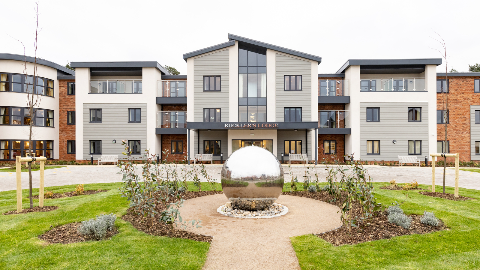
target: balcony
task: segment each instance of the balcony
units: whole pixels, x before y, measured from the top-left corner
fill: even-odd
[[[319,121],[318,125],[319,129],[318,130],[319,134],[351,134],[351,129],[347,127],[347,120],[349,112],[347,111],[322,110],[317,113],[319,113],[318,117]]]
[[[323,79],[318,79],[318,87],[319,91],[318,96],[318,103],[339,104],[345,104],[350,103],[349,91],[348,85],[348,81],[341,79],[337,80]]]
[[[89,93],[92,94],[142,94],[142,80],[92,80],[90,83],[90,89]]]
[[[156,104],[187,104],[187,97],[186,99],[187,91],[187,81],[185,80],[179,81],[167,80],[157,81],[157,93]]]
[[[364,79],[360,80],[360,91],[363,92],[421,92],[426,91],[425,86],[425,79],[421,78],[391,78],[387,79]]]
[[[161,111],[157,112],[156,121],[156,134],[187,134],[186,123],[187,115],[185,111]]]

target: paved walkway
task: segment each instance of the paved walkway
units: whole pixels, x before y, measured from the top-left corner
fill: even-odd
[[[56,169],[51,169],[45,170],[45,187],[78,184],[121,182],[122,176],[119,172],[119,168],[113,165],[87,166],[89,165],[78,165],[74,166],[68,166]],[[375,182],[388,182],[394,179],[399,183],[407,183],[415,181],[421,184],[431,185],[431,167],[397,167],[375,166],[365,166],[369,174]],[[460,177],[459,186],[464,188],[475,189],[480,189],[480,173],[460,171]],[[0,172],[0,191],[12,190],[16,190],[16,183],[15,172]],[[314,166],[310,165],[310,174],[311,180],[315,178],[316,172],[320,182],[324,182],[327,175],[326,166],[322,165]],[[302,181],[306,168],[304,165],[283,166],[285,174],[291,173]],[[205,165],[208,173],[215,181],[219,182],[222,165]],[[455,172],[454,168],[447,168],[446,182],[447,186],[454,186]],[[437,185],[441,185],[443,168],[436,167],[436,181]],[[28,172],[22,172],[22,188],[28,188]],[[39,171],[33,173],[33,187],[39,187]],[[292,180],[289,174],[284,177],[286,182]],[[176,170],[180,173],[184,165],[179,165]],[[141,166],[137,166],[138,173],[141,174]]]
[[[216,211],[219,206],[225,204],[229,200],[222,194],[186,200],[180,211],[184,220],[201,220],[201,228],[188,227],[187,230],[197,233],[213,236],[213,241],[210,247],[204,269],[300,269],[297,258],[290,241],[290,237],[314,233],[319,233],[335,229],[341,226],[340,209],[336,206],[319,201],[301,197],[281,195],[277,202],[286,205],[290,211],[284,216],[268,219],[243,219],[223,216]]]

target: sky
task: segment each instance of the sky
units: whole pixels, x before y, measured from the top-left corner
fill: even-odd
[[[446,41],[448,66],[449,71],[453,68],[460,72],[468,72],[468,64],[480,63],[480,33],[478,29],[480,1],[406,0],[398,1],[299,1],[263,1],[259,0],[225,1],[151,1],[135,0],[125,1],[83,0],[79,1],[17,0],[0,0],[1,16],[0,53],[23,54],[23,47],[19,41],[23,42],[27,56],[33,56],[36,24],[35,3],[39,3],[39,32],[37,56],[62,65],[72,62],[97,61],[156,61],[163,65],[172,66],[186,75],[186,63],[183,59],[183,54],[228,41],[228,33],[284,47],[322,57],[318,73],[334,73],[349,59],[380,59],[441,58],[444,51],[438,40],[442,38]],[[445,65],[437,66],[437,72],[445,72]]]

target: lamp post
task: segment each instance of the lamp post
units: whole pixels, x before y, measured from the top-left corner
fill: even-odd
[[[91,159],[91,165],[93,165],[93,155],[90,155]]]
[[[284,153],[281,153],[282,161],[282,165],[284,162]]]
[[[221,164],[223,164],[223,153],[221,153],[220,157],[221,155]]]

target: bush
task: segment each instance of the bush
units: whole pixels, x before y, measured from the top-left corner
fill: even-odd
[[[311,185],[309,186],[308,187],[308,191],[313,193],[317,192],[317,187],[315,185]]]
[[[404,213],[402,209],[397,205],[393,205],[395,206],[391,206],[386,210],[389,215],[397,213],[398,214],[402,214]]]
[[[421,223],[432,226],[438,226],[439,224],[439,219],[435,217],[434,213],[425,211],[423,216],[420,219]]]
[[[49,198],[47,199],[52,198],[53,198],[54,195],[52,191],[46,191],[44,194],[44,198]]]
[[[107,231],[113,230],[115,221],[117,216],[113,213],[108,215],[102,215],[98,216],[94,219],[91,219],[87,221],[82,221],[81,225],[79,226],[78,231],[80,234],[93,239],[99,240],[103,239],[106,235]]]
[[[77,195],[83,195],[84,193],[84,186],[83,184],[79,184],[75,189],[76,196]]]
[[[406,229],[410,228],[412,218],[411,218],[407,216],[403,213],[396,212],[392,212],[392,213],[388,215],[388,221],[402,227]]]
[[[394,179],[390,181],[390,185],[392,186],[396,186],[397,184],[395,179]]]

